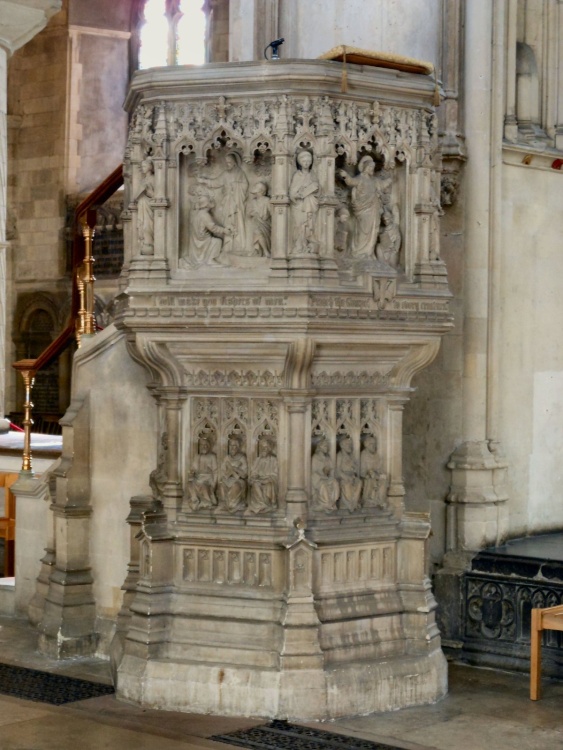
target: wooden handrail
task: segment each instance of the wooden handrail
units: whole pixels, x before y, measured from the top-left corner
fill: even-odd
[[[24,380],[26,392],[24,427],[24,447],[22,471],[32,473],[30,437],[32,424],[30,395],[36,373],[56,360],[74,339],[75,335],[79,338],[76,324],[80,306],[80,301],[78,273],[85,260],[85,243],[89,242],[86,274],[88,278],[81,279],[81,282],[90,284],[91,332],[94,333],[93,307],[93,284],[91,248],[96,220],[96,208],[101,205],[123,185],[123,168],[120,164],[114,171],[87,196],[75,209],[73,227],[72,270],[72,296],[70,320],[65,328],[37,358],[21,360],[12,364],[13,368],[20,373]]]
[[[119,165],[116,169],[85,198],[76,208],[74,214],[72,261],[73,284],[72,289],[72,306],[71,315],[74,320],[77,316],[80,305],[80,300],[76,278],[76,272],[83,262],[85,254],[85,246],[83,234],[79,227],[83,222],[92,229],[95,225],[96,217],[95,207],[101,205],[123,185],[123,166]]]
[[[35,360],[35,365],[34,369],[37,371],[49,366],[68,346],[74,340],[75,328],[75,324],[73,321],[65,328]]]
[[[79,220],[82,215],[88,210],[101,205],[123,185],[123,165],[120,165],[109,175],[79,204],[75,210],[75,217]]]

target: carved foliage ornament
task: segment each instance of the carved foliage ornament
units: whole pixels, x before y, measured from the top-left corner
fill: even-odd
[[[434,114],[417,110],[383,105],[378,102],[352,102],[326,97],[297,97],[283,96],[277,98],[230,100],[223,97],[213,101],[176,102],[163,102],[153,106],[139,105],[133,116],[130,128],[128,154],[133,142],[141,142],[145,154],[153,152],[164,135],[172,145],[171,154],[175,154],[182,148],[195,155],[199,163],[207,163],[209,149],[221,147],[240,150],[243,161],[250,163],[254,160],[255,152],[263,152],[274,147],[277,139],[294,136],[297,143],[300,137],[307,136],[329,138],[337,154],[346,155],[347,164],[357,164],[362,153],[378,152],[389,166],[419,151],[422,158],[433,158],[437,151],[436,119]]]

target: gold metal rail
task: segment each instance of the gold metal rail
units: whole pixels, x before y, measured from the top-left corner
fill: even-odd
[[[75,212],[75,228],[81,227],[81,231],[75,231],[72,256],[72,304],[69,324],[45,350],[35,359],[26,359],[16,362],[12,365],[23,377],[25,389],[24,416],[24,446],[21,472],[33,475],[31,447],[31,428],[33,424],[31,395],[35,377],[37,372],[51,363],[75,340],[80,348],[83,337],[95,335],[96,329],[94,308],[95,304],[94,286],[95,278],[93,271],[94,261],[92,252],[96,217],[96,207],[101,205],[123,185],[123,172],[121,164],[85,199],[80,203]]]

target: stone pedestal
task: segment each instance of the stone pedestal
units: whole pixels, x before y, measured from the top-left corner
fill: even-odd
[[[49,536],[48,545],[49,549],[45,550],[45,531],[52,522],[49,511],[49,489],[45,479],[28,476],[22,472],[19,479],[11,488],[16,498],[16,512],[17,518],[15,548],[15,566],[17,573],[15,591],[15,610],[19,614],[28,612],[32,623],[37,624],[43,610],[51,567],[49,558],[52,551],[52,532]]]
[[[451,490],[447,500],[447,550],[442,567],[435,578],[436,594],[440,605],[439,620],[441,630],[448,648],[460,648],[463,637],[463,625],[465,602],[465,576],[476,553],[483,548],[500,544],[505,539],[508,528],[508,497],[505,484],[507,465],[497,443],[481,441],[469,441],[460,445],[452,455],[448,467],[452,472]]]
[[[38,627],[40,632],[39,647],[42,652],[57,658],[92,654],[95,650],[98,639],[94,626],[95,618],[95,605],[92,588],[93,580],[90,567],[89,548],[91,507],[88,502],[90,493],[89,413],[87,401],[72,407],[61,421],[63,428],[63,450],[60,462],[53,471],[56,487],[54,501],[51,506],[54,519],[55,532],[54,559],[49,560],[50,570],[42,614]]]
[[[315,60],[152,71],[136,74],[126,105],[132,116],[126,159],[126,266],[116,324],[132,358],[144,368],[156,409],[147,410],[157,458],[155,465],[139,467],[153,493],[131,502],[131,557],[112,655],[119,696],[143,705],[196,712],[315,719],[327,719],[437,700],[446,691],[446,672],[426,570],[427,516],[405,513],[402,471],[402,414],[413,376],[435,358],[442,334],[451,326],[445,270],[438,248],[439,168],[433,82],[423,76],[350,66],[347,96],[341,95],[341,65]],[[76,559],[69,551],[88,525],[88,489],[77,481],[91,475],[93,488],[105,467],[64,451],[54,506],[57,526],[56,561],[42,622],[46,643],[68,642],[66,633],[74,630],[77,650],[90,624],[91,587],[85,576],[81,590],[69,586],[88,565],[87,543]],[[86,346],[82,358],[112,383],[129,375],[102,363],[102,347]],[[130,418],[126,399],[116,404],[121,422]],[[127,431],[131,455],[142,439]],[[78,413],[66,422],[76,431],[82,424]],[[101,425],[84,409],[94,435]]]

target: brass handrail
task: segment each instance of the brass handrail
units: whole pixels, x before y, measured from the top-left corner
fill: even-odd
[[[24,442],[22,470],[26,475],[33,474],[31,448],[32,407],[31,394],[35,377],[38,371],[47,366],[61,355],[75,338],[79,347],[84,335],[94,335],[96,327],[94,309],[95,300],[92,247],[95,230],[96,214],[96,207],[101,205],[123,185],[123,169],[121,164],[78,205],[74,213],[74,225],[75,229],[72,254],[72,296],[70,320],[66,327],[37,358],[20,360],[11,365],[23,376],[25,390],[24,415]]]

